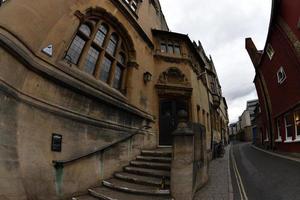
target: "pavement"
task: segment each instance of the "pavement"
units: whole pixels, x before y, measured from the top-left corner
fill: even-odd
[[[194,200],[233,200],[233,192],[231,180],[231,175],[229,161],[230,163],[230,151],[231,145],[228,145],[225,149],[225,154],[223,158],[218,158],[211,161],[209,165],[209,179],[208,183],[195,194]]]
[[[252,145],[252,149],[253,148],[260,151],[267,153],[271,155],[279,157],[290,160],[297,162],[300,162],[300,155],[298,154],[285,153],[285,152],[274,151],[266,150],[256,146]]]
[[[232,176],[232,181],[234,196],[235,200],[243,199],[256,200],[300,200],[300,163],[293,159],[289,159],[280,155],[260,149],[255,148],[249,143],[236,143],[232,145],[232,159],[236,163],[235,172],[237,172],[238,176]]]

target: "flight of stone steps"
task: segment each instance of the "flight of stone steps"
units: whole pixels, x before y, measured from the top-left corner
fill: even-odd
[[[171,200],[170,189],[170,175],[171,159],[172,157],[170,148],[160,148],[153,150],[143,150],[140,156],[137,156],[136,160],[130,162],[130,165],[123,168],[123,171],[115,173],[113,178],[106,180],[102,181],[102,186],[94,188],[89,189],[88,192],[90,194],[84,196],[74,197],[73,200],[95,200],[99,199],[104,200]]]

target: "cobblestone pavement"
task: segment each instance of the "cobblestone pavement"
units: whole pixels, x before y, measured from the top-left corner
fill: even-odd
[[[229,164],[229,154],[230,146],[232,145],[229,145],[225,148],[226,152],[223,158],[219,158],[214,160],[210,162],[209,169],[209,180],[207,184],[201,189],[196,193],[194,200],[232,200],[233,198],[231,179]]]

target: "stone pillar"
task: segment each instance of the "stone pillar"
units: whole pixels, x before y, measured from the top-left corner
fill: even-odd
[[[194,180],[193,173],[194,151],[194,135],[193,131],[189,128],[187,124],[187,111],[182,110],[178,112],[179,123],[177,129],[173,133],[173,155],[171,167],[171,193],[173,197],[177,200],[192,200],[193,196],[193,184]]]

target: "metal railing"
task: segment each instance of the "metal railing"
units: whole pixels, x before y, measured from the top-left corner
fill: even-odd
[[[94,155],[97,154],[101,153],[113,147],[114,146],[119,144],[130,139],[136,135],[142,133],[139,131],[141,131],[145,128],[150,128],[147,126],[143,126],[140,130],[136,131],[136,132],[121,138],[113,143],[107,145],[100,148],[96,150],[79,156],[66,160],[53,160],[52,163],[53,163],[55,168],[58,169],[58,168],[62,168],[67,165],[69,165],[75,162],[80,160]]]

